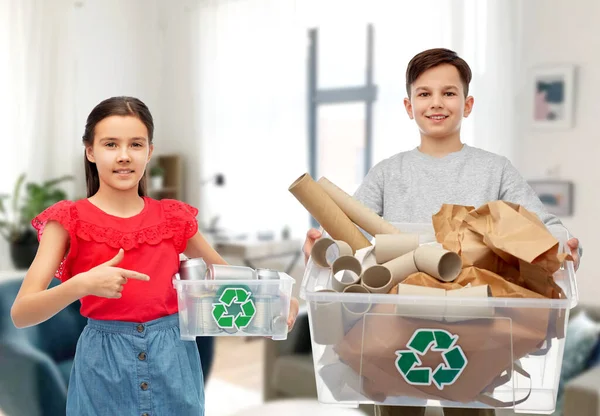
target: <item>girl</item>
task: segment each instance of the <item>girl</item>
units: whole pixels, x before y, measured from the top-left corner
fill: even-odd
[[[85,149],[84,158],[88,198],[74,202],[62,201],[50,207],[32,221],[41,242],[36,257],[26,275],[11,311],[13,322],[19,328],[35,325],[48,319],[76,300],[81,299],[81,312],[89,320],[79,340],[69,383],[67,406],[67,415],[204,415],[203,379],[198,351],[195,342],[182,342],[179,337],[177,294],[171,283],[172,276],[178,271],[180,252],[189,257],[203,257],[207,263],[226,264],[198,231],[195,208],[175,200],[154,200],[146,196],[146,169],[153,152],[153,119],[146,105],[134,97],[113,97],[98,104],[88,117],[83,138]],[[288,319],[288,331],[292,327],[298,311],[298,302],[293,298]],[[54,274],[63,283],[51,289],[47,289]]]

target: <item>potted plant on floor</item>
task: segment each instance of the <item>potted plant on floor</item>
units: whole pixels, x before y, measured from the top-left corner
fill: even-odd
[[[44,210],[57,202],[67,199],[66,193],[57,187],[60,183],[74,179],[69,175],[46,181],[40,184],[31,182],[25,184],[25,174],[21,174],[17,180],[12,195],[0,195],[0,233],[9,243],[11,259],[16,269],[27,269],[31,264],[37,251],[38,246],[37,235],[31,224],[32,219]]]

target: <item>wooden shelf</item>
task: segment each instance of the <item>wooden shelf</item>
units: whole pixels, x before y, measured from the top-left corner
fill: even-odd
[[[149,177],[148,188],[149,197],[150,196],[156,199],[174,199],[182,201],[184,200],[184,196],[183,191],[184,187],[183,180],[183,160],[181,156],[176,154],[170,155],[158,155],[153,158],[154,164],[163,168],[164,174],[163,186],[160,188],[152,188],[152,181]]]

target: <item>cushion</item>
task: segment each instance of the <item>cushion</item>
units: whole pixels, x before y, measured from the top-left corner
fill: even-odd
[[[68,385],[70,377],[70,373],[73,365],[73,360],[68,359],[61,362],[57,365],[62,377],[65,382],[66,385]]]
[[[593,351],[589,359],[586,367],[589,368],[600,366],[600,336]]]
[[[564,386],[572,379],[576,377],[586,369],[588,361],[597,344],[600,333],[600,324],[591,319],[584,309],[582,310],[568,322],[559,385],[556,410],[555,415],[560,415],[562,410]]]

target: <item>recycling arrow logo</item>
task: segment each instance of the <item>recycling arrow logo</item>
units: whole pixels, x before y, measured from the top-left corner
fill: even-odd
[[[246,328],[255,316],[256,310],[250,291],[242,287],[228,287],[220,293],[219,302],[213,304],[212,315],[216,323],[220,328],[229,329],[235,328],[239,330]]]
[[[467,365],[468,361],[461,347],[457,345],[458,335],[453,335],[446,330],[434,329],[419,329],[414,332],[407,345],[408,350],[400,350],[396,351],[397,358],[395,364],[397,369],[407,383],[413,385],[428,385],[435,384],[440,391],[446,386],[454,384],[458,379]],[[424,356],[429,350],[442,352],[444,363],[439,364],[434,370],[428,367],[419,367],[422,363],[419,356]]]

